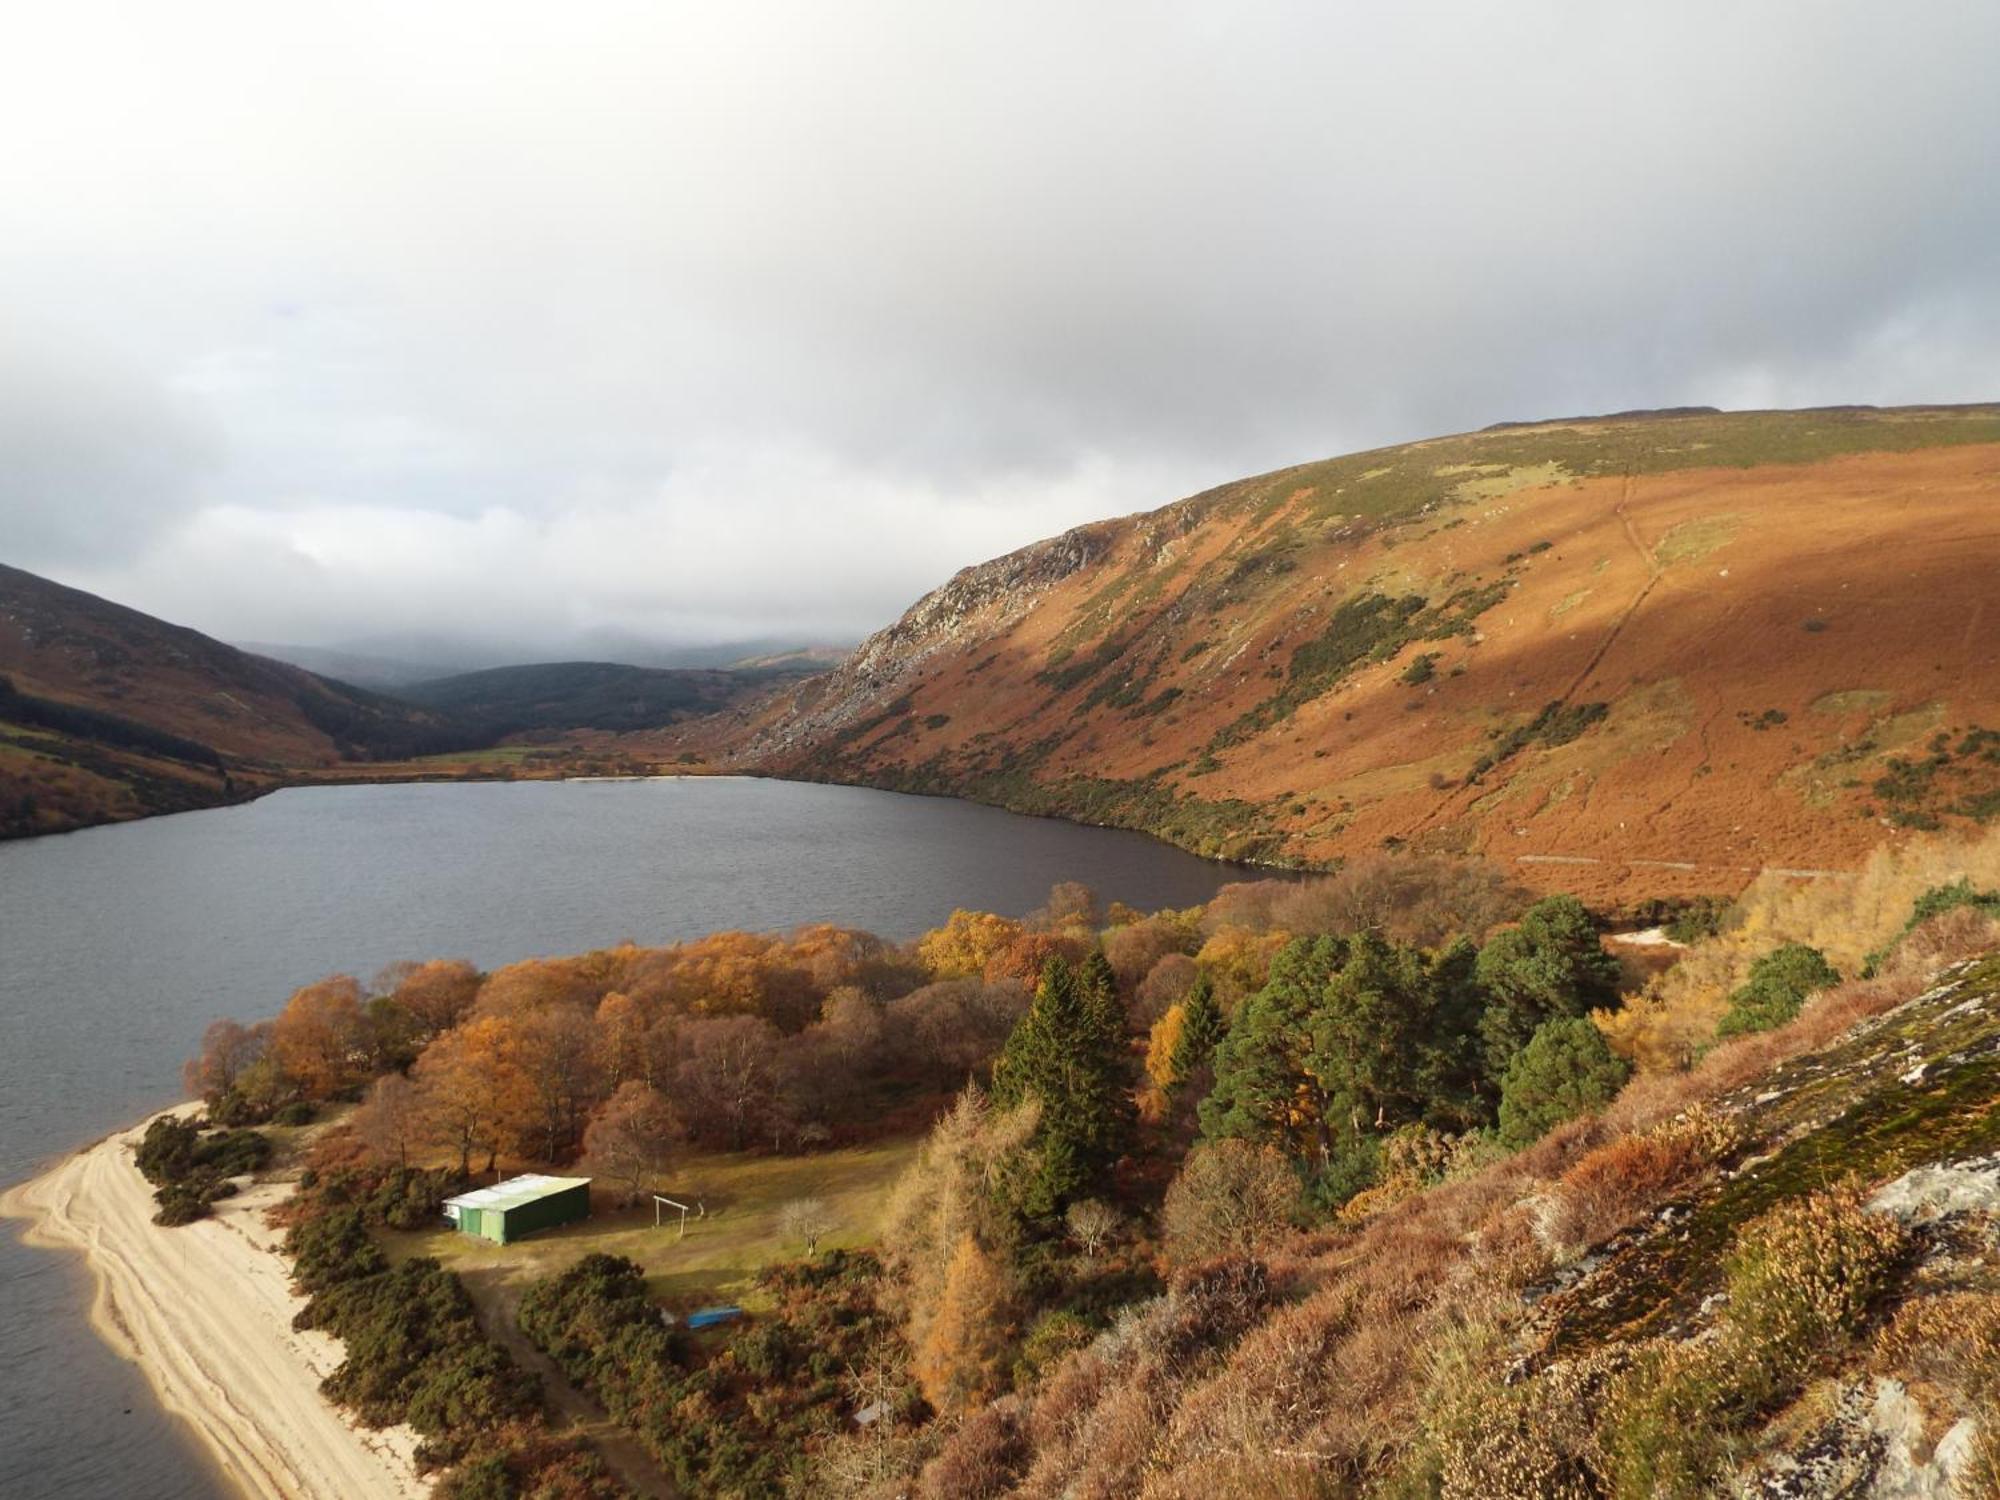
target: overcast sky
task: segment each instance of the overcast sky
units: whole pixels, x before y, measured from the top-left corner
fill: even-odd
[[[960,567],[1062,529],[1290,462],[1507,419],[1687,402],[1728,406],[2000,399],[2000,5],[1965,3],[1387,4],[805,0],[798,3],[62,2],[12,8],[0,49],[0,558],[229,638],[330,644],[444,635],[546,657],[608,632],[655,640],[855,639]]]

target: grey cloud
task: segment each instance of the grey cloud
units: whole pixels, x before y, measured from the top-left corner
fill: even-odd
[[[226,461],[206,472],[127,417],[117,466],[0,492],[0,527],[15,561],[84,568],[100,586],[257,638],[351,639],[372,628],[584,639],[595,629],[692,636],[863,631],[961,564],[1062,527],[1303,458],[1520,417],[1674,403],[1968,400],[2000,396],[2000,93],[1990,87],[2000,10],[1970,2],[1734,6],[1165,4],[599,6],[576,16],[533,5],[425,6],[420,13],[193,4],[172,15],[85,1],[41,16],[38,66],[1,79],[0,128],[41,148],[0,162],[0,200],[41,207],[10,242],[0,296],[106,327],[136,368],[168,370],[224,436]],[[45,516],[84,492],[141,493],[127,473],[163,474],[141,556],[79,552]]]

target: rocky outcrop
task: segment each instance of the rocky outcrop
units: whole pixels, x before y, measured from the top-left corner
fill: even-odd
[[[815,742],[888,707],[921,675],[926,664],[942,654],[969,650],[978,642],[1001,634],[1033,608],[1036,600],[1057,584],[1102,561],[1130,528],[1130,521],[1092,523],[958,572],[949,582],[921,598],[898,621],[864,640],[848,660],[793,701],[790,709],[751,740],[744,753],[752,760],[784,753]]]

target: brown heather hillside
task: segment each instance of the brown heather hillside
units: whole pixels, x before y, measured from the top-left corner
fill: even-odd
[[[742,758],[772,772],[963,795],[1017,808],[1145,829],[1205,853],[1311,864],[1386,845],[1489,854],[1532,882],[1603,901],[1740,888],[1759,868],[1844,869],[1902,830],[1985,820],[2000,806],[2000,614],[1989,595],[2000,572],[2000,406],[1727,414],[1684,412],[1515,425],[1306,465],[1236,483],[1142,515],[1090,525],[962,573],[764,718]]]
[[[441,716],[236,649],[201,634],[10,567],[0,566],[0,835],[54,831],[87,823],[214,805],[266,789],[286,773],[448,747],[454,735]]]

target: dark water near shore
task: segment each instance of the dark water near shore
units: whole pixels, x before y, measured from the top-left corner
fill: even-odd
[[[620,942],[662,943],[728,927],[764,930],[826,920],[907,939],[962,905],[1017,915],[1039,904],[1055,880],[1079,879],[1103,896],[1146,908],[1197,903],[1239,873],[1132,834],[1035,819],[950,801],[797,783],[693,778],[646,782],[378,786],[291,790],[245,805],[0,846],[0,1186],[31,1176],[39,1164],[178,1098],[178,1065],[214,1016],[267,1017],[296,986],[335,971],[368,976],[398,958],[465,957],[484,967]],[[153,1405],[143,1379],[99,1344],[84,1320],[86,1277],[68,1258],[24,1248],[9,1224],[0,1240],[0,1496],[167,1500],[223,1494],[188,1435]]]

